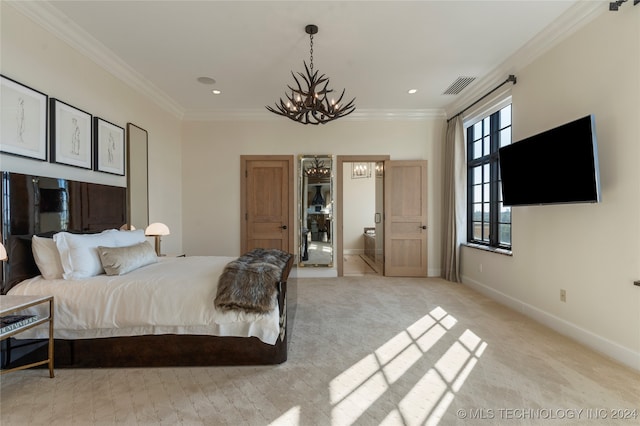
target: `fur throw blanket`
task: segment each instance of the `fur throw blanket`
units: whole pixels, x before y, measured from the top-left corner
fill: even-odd
[[[275,308],[276,301],[274,296],[277,290],[277,284],[281,279],[287,263],[292,255],[286,252],[275,249],[262,249],[258,248],[247,253],[227,264],[219,279],[216,297],[214,303],[215,307],[224,310],[240,310],[250,313],[266,313]]]

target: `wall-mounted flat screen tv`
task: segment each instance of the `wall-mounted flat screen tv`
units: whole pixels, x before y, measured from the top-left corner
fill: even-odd
[[[507,206],[536,205],[570,203],[593,203],[601,201],[597,145],[595,129],[595,119],[592,114],[506,146],[499,149],[499,160],[502,184],[503,204]]]

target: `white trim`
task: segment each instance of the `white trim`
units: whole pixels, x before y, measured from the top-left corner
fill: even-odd
[[[512,103],[511,88],[507,87],[497,91],[482,102],[462,115],[463,121],[463,128],[466,128],[500,110],[506,106]]]
[[[431,278],[440,277],[442,276],[442,273],[441,268],[429,268],[427,273],[427,277]]]
[[[468,277],[462,276],[463,284],[479,292],[501,304],[505,305],[544,325],[595,350],[612,358],[623,364],[640,371],[640,353],[596,334],[579,326],[501,292]]]
[[[432,109],[401,109],[389,110],[357,109],[351,114],[340,119],[342,121],[362,121],[371,120],[382,121],[386,120],[391,121],[397,121],[401,120],[410,121],[421,121],[431,119],[444,119],[446,116],[444,109],[436,108]],[[184,113],[183,119],[187,121],[225,121],[248,120],[262,121],[271,120],[281,120],[284,118],[270,112],[264,108],[258,109],[229,110],[215,109],[210,109],[190,110]]]
[[[5,2],[92,60],[101,67],[150,99],[158,105],[178,118],[196,121],[222,121],[254,119],[267,116],[256,111],[187,111],[179,104],[123,61],[105,46],[69,19],[55,7],[44,1],[20,1],[10,0]],[[566,38],[607,9],[603,1],[579,1],[574,4],[562,15],[486,76],[470,85],[457,100],[445,109],[406,110],[358,110],[342,120],[419,120],[452,116],[501,82],[510,74],[515,74],[538,57]]]
[[[227,110],[204,109],[198,110],[186,110],[165,93],[146,79],[122,60],[110,50],[78,25],[68,19],[64,14],[47,2],[8,1],[14,8],[60,39],[107,71],[150,99],[159,106],[172,114],[179,119],[191,121],[205,121],[270,120],[278,117],[265,109]],[[341,120],[411,120],[442,119],[446,117],[445,109],[439,108],[431,109],[393,110],[358,109]]]
[[[364,255],[364,249],[344,249],[343,252],[344,255]]]
[[[83,55],[92,60],[99,66],[150,99],[160,107],[172,114],[180,120],[184,114],[184,109],[170,97],[150,82],[82,28],[69,19],[56,8],[47,2],[41,1],[7,1],[11,6],[66,43]]]
[[[481,97],[506,79],[508,75],[513,74],[517,77],[518,72],[546,52],[574,33],[589,22],[608,10],[605,3],[601,1],[577,1],[568,10],[520,48],[511,56],[484,77],[474,82],[465,90],[458,99],[446,107],[448,117],[451,117]]]

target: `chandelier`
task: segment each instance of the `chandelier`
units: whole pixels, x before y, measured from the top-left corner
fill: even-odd
[[[331,170],[330,167],[325,166],[325,161],[314,158],[313,162],[304,170],[304,174],[308,177],[310,182],[328,181],[331,174]]]
[[[288,85],[291,94],[285,93],[286,101],[281,98],[274,108],[270,106],[265,106],[269,111],[303,124],[324,124],[349,114],[355,110],[354,99],[345,104],[341,103],[346,90],[344,88],[338,100],[327,97],[333,90],[328,88],[329,78],[322,74],[318,77],[318,70],[314,72],[313,61],[313,35],[318,32],[318,27],[314,25],[306,25],[305,30],[310,37],[310,62],[309,66],[304,62],[306,75],[300,72],[296,73],[301,79],[300,81],[292,71],[291,73],[295,81],[297,88]],[[301,80],[307,87],[302,87]]]

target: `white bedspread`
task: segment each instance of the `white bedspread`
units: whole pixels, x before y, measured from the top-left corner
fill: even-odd
[[[40,276],[21,282],[7,293],[14,295],[54,295],[54,334],[56,338],[77,339],[155,334],[186,334],[245,337],[256,337],[267,344],[275,344],[280,333],[278,310],[262,315],[231,311],[219,311],[214,307],[218,278],[227,263],[237,258],[233,257],[192,256],[177,258],[160,258],[158,263],[146,266],[121,276],[102,275],[82,280],[45,280]],[[47,325],[33,328],[20,334],[20,338],[48,338]],[[46,316],[46,306],[32,309],[40,315]]]

